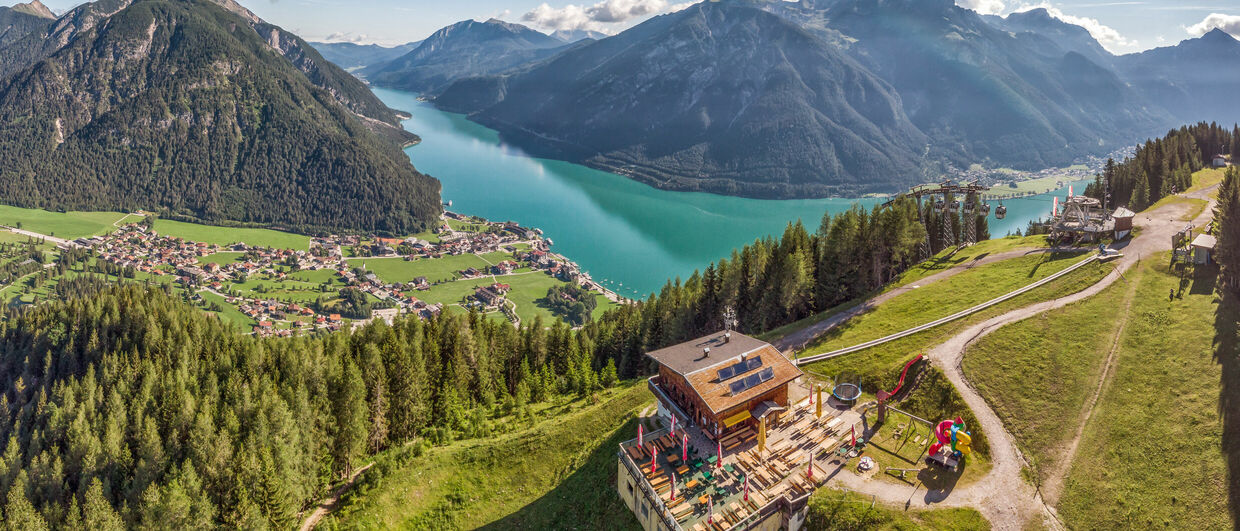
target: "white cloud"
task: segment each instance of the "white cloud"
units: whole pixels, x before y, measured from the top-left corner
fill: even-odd
[[[604,0],[590,6],[573,4],[566,5],[561,8],[553,8],[545,2],[522,16],[522,21],[550,30],[587,30],[609,33],[614,26],[636,19],[668,11],[668,0]],[[679,4],[671,9],[683,8],[688,5]]]
[[[1128,39],[1115,29],[1103,24],[1096,19],[1065,14],[1061,9],[1044,2],[1036,5],[1024,5],[1017,8],[1015,12],[1023,12],[1040,8],[1046,9],[1051,16],[1064,22],[1085,28],[1104,48],[1113,53],[1122,53],[1135,50],[1140,45],[1136,39]]]
[[[365,44],[373,42],[366,34],[356,34],[348,32],[335,32],[324,38],[322,42],[338,43],[342,43],[346,42],[358,44]]]
[[[1236,15],[1228,15],[1216,13],[1212,13],[1199,23],[1185,28],[1190,35],[1195,37],[1199,37],[1215,29],[1220,29],[1240,39],[1240,16]]]
[[[961,7],[973,10],[984,15],[996,15],[1002,13],[1006,8],[1005,3],[1001,0],[957,0],[956,4]]]

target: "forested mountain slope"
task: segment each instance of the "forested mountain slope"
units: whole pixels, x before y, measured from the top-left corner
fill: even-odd
[[[254,17],[244,17],[203,0],[105,0],[73,11],[53,24],[51,35],[66,39],[65,45],[0,81],[0,194],[8,203],[30,207],[77,209],[159,209],[212,222],[237,221],[281,225],[293,229],[346,228],[406,233],[426,228],[440,213],[438,182],[417,172],[396,145],[370,131],[395,128],[396,117],[359,82],[322,58],[303,41]]]
[[[0,47],[20,39],[28,34],[41,31],[51,24],[55,17],[44,6],[36,0],[30,4],[18,4],[12,7],[0,7]]]
[[[472,118],[499,131],[526,148],[621,173],[664,188],[769,197],[845,194],[867,189],[894,190],[919,181],[929,139],[910,122],[894,89],[850,58],[789,21],[739,2],[702,3],[677,13],[654,18],[616,36],[577,47],[515,74],[459,82],[436,101],[453,110],[477,112]]]
[[[344,332],[309,338],[261,340],[248,336],[166,293],[133,285],[107,288],[84,278],[58,286],[66,300],[42,305],[21,315],[7,314],[0,322],[0,521],[13,528],[116,529],[288,528],[299,510],[371,453],[424,436],[440,441],[489,435],[497,428],[488,418],[501,402],[540,400],[563,393],[582,395],[600,388],[600,376],[589,367],[591,340],[562,324],[517,330],[508,323],[447,313],[429,323],[410,317],[391,327],[381,323],[353,333]],[[615,384],[614,368],[606,384]]]

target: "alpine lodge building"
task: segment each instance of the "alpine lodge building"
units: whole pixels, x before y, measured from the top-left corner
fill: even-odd
[[[832,408],[824,413],[821,389],[816,394],[797,382],[803,372],[773,345],[739,333],[725,331],[647,353],[657,365],[657,374],[648,379],[648,386],[657,403],[656,416],[649,420],[664,427],[643,432],[640,427],[636,438],[620,444],[616,489],[646,531],[702,531],[799,529],[805,517],[808,498],[827,475],[814,460],[828,458],[835,450],[849,450],[850,431],[860,418],[855,412]]]

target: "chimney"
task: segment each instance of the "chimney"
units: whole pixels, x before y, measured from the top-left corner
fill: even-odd
[[[726,344],[730,342],[731,333],[730,334],[730,331],[724,333],[724,343]]]
[[[709,347],[705,347],[703,350],[704,357],[708,357],[710,352],[710,348]]]

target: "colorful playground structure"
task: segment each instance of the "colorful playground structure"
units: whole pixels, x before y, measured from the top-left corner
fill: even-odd
[[[954,470],[961,459],[971,454],[971,433],[965,430],[965,424],[962,418],[958,417],[952,420],[944,420],[937,425],[934,431],[937,442],[930,445],[926,459],[926,464]],[[943,451],[949,447],[951,451]]]

